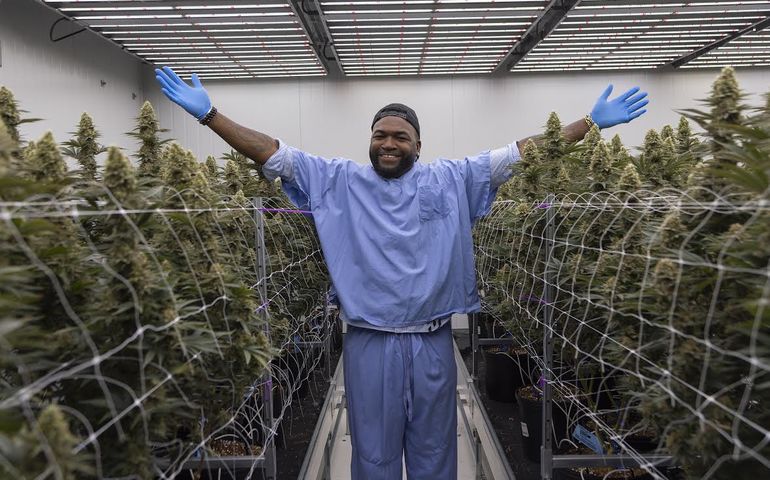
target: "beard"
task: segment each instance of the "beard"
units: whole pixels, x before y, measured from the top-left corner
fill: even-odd
[[[411,153],[405,156],[402,156],[397,164],[393,166],[383,166],[378,159],[379,152],[370,150],[370,160],[375,171],[382,177],[388,179],[398,178],[407,172],[412,168],[418,157],[417,153]]]

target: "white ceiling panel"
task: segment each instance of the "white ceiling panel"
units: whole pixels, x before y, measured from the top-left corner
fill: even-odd
[[[496,1],[486,2],[447,0],[425,1],[383,1],[323,1],[319,2],[342,68],[346,75],[480,74],[492,72],[525,31],[549,3],[545,0]]]
[[[84,0],[62,1],[39,0],[125,48],[129,52],[156,65],[168,65],[184,75],[197,71],[202,78],[243,78],[313,76],[377,76],[491,74],[549,71],[594,71],[674,68],[763,67],[770,65],[770,0],[725,1],[637,0],[527,0],[505,1],[443,0],[288,0],[284,1],[202,0]]]
[[[660,0],[585,0],[578,3],[552,32],[511,69],[515,72],[546,71],[582,71],[616,69],[655,69],[669,66],[676,60],[766,19],[770,14],[770,1],[728,1],[706,0],[692,1]],[[717,62],[738,57],[725,53],[720,57],[716,53],[705,55]],[[735,46],[730,51],[744,50],[740,38],[730,42]],[[770,48],[765,44],[764,64],[768,64]],[[751,59],[752,55],[742,51],[740,59]],[[723,62],[718,66],[730,64]]]
[[[103,0],[45,1],[48,5],[57,9],[70,18],[121,45],[128,51],[158,66],[168,65],[183,76],[197,72],[201,78],[250,78],[288,76],[320,76],[327,74],[289,1],[190,0]]]

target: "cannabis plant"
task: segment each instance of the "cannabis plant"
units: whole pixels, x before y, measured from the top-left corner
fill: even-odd
[[[4,124],[12,139],[21,145],[23,142],[19,130],[20,125],[39,121],[39,118],[22,118],[22,113],[28,113],[20,108],[12,92],[4,86],[0,86],[0,120]]]
[[[19,109],[18,104],[10,90],[3,86],[0,86],[0,119],[5,126],[12,140],[16,142],[20,142],[20,137],[18,127],[22,122]]]
[[[3,441],[0,450],[0,472],[4,478],[39,478],[50,475],[67,480],[73,480],[81,478],[93,478],[95,471],[89,464],[87,457],[73,453],[82,439],[73,434],[69,420],[60,407],[53,402],[42,408],[33,422],[26,424],[10,418],[3,418],[3,425],[15,429],[13,437],[5,437],[1,428],[0,437]]]
[[[69,405],[89,418],[93,425],[102,427],[98,442],[103,475],[113,477],[135,475],[146,478],[154,473],[154,443],[173,439],[177,426],[189,416],[189,406],[177,386],[182,383],[184,369],[189,359],[182,355],[185,346],[180,344],[181,330],[174,325],[177,307],[165,273],[155,261],[143,233],[155,219],[145,214],[125,213],[146,209],[149,200],[147,193],[141,190],[133,166],[117,147],[110,147],[104,167],[102,188],[95,204],[99,207],[100,228],[98,236],[89,237],[92,258],[98,259],[99,267],[88,274],[97,281],[90,287],[88,308],[85,314],[90,338],[104,351],[120,352],[101,360],[94,376],[77,382],[67,382],[62,386]],[[176,372],[176,378],[169,379],[170,372]]]
[[[206,174],[208,178],[209,183],[215,191],[221,191],[219,166],[217,164],[216,160],[213,156],[209,155],[206,159],[206,161],[200,166]]]
[[[204,437],[220,430],[241,405],[241,397],[246,390],[263,372],[272,353],[263,334],[264,326],[258,315],[253,293],[238,275],[243,266],[237,263],[241,256],[229,255],[223,241],[216,212],[222,206],[216,194],[211,190],[206,176],[191,153],[183,150],[178,144],[171,143],[164,153],[164,182],[169,188],[163,205],[172,212],[163,220],[167,227],[157,233],[154,240],[159,249],[164,246],[163,259],[178,276],[174,282],[177,301],[184,298],[184,309],[180,312],[186,319],[179,326],[184,329],[183,340],[189,353],[197,358],[191,379],[196,387],[190,396],[200,408],[205,424],[202,432]],[[175,245],[174,250],[168,250],[168,245]]]
[[[513,180],[518,188],[514,190],[513,198],[518,200],[534,202],[540,198],[545,189],[543,186],[543,181],[547,176],[547,172],[539,149],[533,141],[529,141],[525,144],[522,154],[522,158],[515,167],[517,168],[517,174]]]
[[[226,163],[223,176],[223,186],[224,193],[234,194],[240,191],[243,193],[243,180],[240,169],[234,161],[231,160]]]
[[[67,172],[66,164],[60,152],[58,143],[54,140],[52,133],[48,132],[38,141],[31,145],[25,152],[25,172],[32,180],[39,181],[49,181],[55,183],[60,183],[64,182]]]
[[[12,167],[12,161],[18,150],[17,142],[12,137],[5,124],[0,121],[0,177],[4,177],[9,174]]]
[[[697,147],[699,142],[692,132],[689,122],[686,117],[682,116],[679,121],[676,133],[675,140],[677,153],[681,155],[689,155],[693,156]]]
[[[73,447],[82,440],[75,432],[82,419],[64,412],[57,404],[66,401],[56,388],[32,388],[24,396],[20,393],[35,381],[51,385],[45,378],[58,369],[70,353],[79,350],[77,322],[83,299],[82,290],[89,282],[81,277],[83,256],[75,225],[70,218],[57,216],[57,201],[66,196],[67,185],[63,180],[66,168],[51,135],[47,134],[39,143],[39,148],[27,149],[24,167],[10,160],[18,150],[17,142],[0,122],[0,159],[4,160],[0,173],[0,199],[21,204],[28,198],[36,198],[41,206],[0,207],[7,216],[0,224],[0,330],[2,334],[0,345],[0,398],[4,405],[0,410],[0,472],[4,478],[31,478],[53,472],[61,478],[77,478],[92,472],[86,454],[74,452]]]
[[[0,477],[27,478],[49,475],[65,478],[155,476],[160,469],[173,473],[200,443],[209,448],[212,438],[233,428],[230,423],[247,407],[255,381],[265,374],[271,360],[302,327],[302,322],[315,312],[329,285],[311,220],[291,208],[287,200],[241,156],[231,158],[229,175],[251,195],[276,194],[265,211],[257,211],[241,189],[226,191],[213,157],[202,164],[180,146],[159,139],[160,128],[149,103],[143,106],[133,135],[141,141],[138,173],[118,148],[110,148],[100,177],[93,158],[101,149],[93,122],[83,114],[77,135],[64,151],[80,160],[86,182],[79,182],[67,169],[59,146],[50,133],[21,146],[18,141],[19,110],[9,91],[2,89],[0,96],[4,123],[0,123],[0,307]],[[268,257],[268,279],[257,269],[257,222],[263,220]],[[256,286],[268,281],[268,299],[256,295]]]
[[[93,120],[87,113],[83,113],[79,122],[77,131],[72,133],[75,137],[64,143],[64,147],[63,153],[77,160],[81,166],[83,179],[92,180],[96,179],[97,173],[97,167],[96,156],[108,150],[97,142],[100,135],[94,125]]]
[[[615,168],[618,170],[624,169],[627,164],[630,163],[632,158],[627,148],[623,144],[620,137],[617,133],[611,140],[609,146]]]
[[[648,189],[655,190],[672,187],[682,187],[692,165],[691,159],[683,154],[678,154],[674,141],[673,136],[669,135],[664,138],[655,130],[649,130],[645,137],[642,152],[639,157],[632,160],[644,183]]]
[[[245,196],[250,198],[255,197],[274,197],[280,195],[273,184],[264,177],[261,166],[247,158],[239,152],[233,150],[223,155],[222,158],[226,163],[225,172],[225,183],[226,193],[233,194],[238,190],[242,190]]]
[[[757,371],[753,361],[766,362],[768,357],[767,317],[759,306],[767,301],[766,273],[770,255],[764,243],[768,222],[766,212],[758,206],[767,193],[762,178],[767,176],[770,131],[766,122],[766,106],[747,118],[733,70],[725,69],[715,83],[707,103],[711,108],[709,112],[692,111],[692,118],[704,127],[707,149],[702,165],[690,175],[685,199],[706,199],[721,203],[715,208],[672,209],[651,237],[654,256],[658,258],[644,295],[645,315],[650,324],[643,342],[647,366],[641,372],[648,378],[641,396],[641,409],[660,429],[667,447],[684,467],[689,478],[755,478],[767,472],[760,459],[768,459],[759,425],[766,425],[769,417],[765,405],[770,399],[762,384],[767,382],[766,373]]]
[[[136,156],[139,162],[139,175],[157,178],[161,177],[161,154],[163,146],[170,139],[161,140],[159,134],[166,132],[169,130],[160,128],[154,109],[149,102],[145,102],[141,107],[139,115],[136,120],[136,127],[127,134],[139,140],[140,146]]]

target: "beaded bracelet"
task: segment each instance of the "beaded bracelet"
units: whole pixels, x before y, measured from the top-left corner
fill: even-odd
[[[217,111],[216,107],[212,106],[205,116],[200,119],[199,122],[202,125],[208,125],[209,122],[214,118],[217,113]]]

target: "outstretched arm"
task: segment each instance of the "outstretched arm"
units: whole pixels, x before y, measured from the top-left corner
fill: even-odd
[[[155,70],[157,80],[163,92],[169,99],[183,108],[197,119],[202,121],[234,149],[249,158],[262,165],[278,150],[278,141],[267,135],[247,128],[235,122],[213,109],[209,96],[198,78],[197,74],[192,74],[192,86],[188,85],[169,67]]]
[[[573,143],[582,140],[590,129],[590,124],[585,117],[568,125],[562,129],[562,134],[568,143]],[[517,146],[520,152],[523,150],[528,141],[533,141],[538,147],[542,147],[544,139],[544,134],[539,134],[517,141]]]
[[[627,123],[645,113],[644,107],[648,104],[647,93],[643,92],[639,93],[639,87],[634,87],[613,100],[608,100],[614,86],[609,85],[596,102],[589,116],[567,125],[561,132],[568,143],[572,143],[582,140],[589,130],[593,122],[600,128],[608,128],[621,123]],[[521,152],[525,144],[532,139],[538,146],[542,145],[543,135],[537,135],[517,141],[517,146]]]
[[[217,113],[208,125],[212,130],[237,151],[261,165],[262,165],[278,150],[278,141],[272,137],[245,127],[237,123],[220,113]]]

